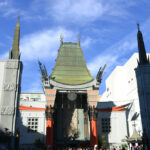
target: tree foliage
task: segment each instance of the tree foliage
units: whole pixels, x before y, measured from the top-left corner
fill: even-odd
[[[107,142],[105,138],[105,136],[101,136],[98,140],[98,144],[100,148],[101,147],[106,148],[107,144]]]

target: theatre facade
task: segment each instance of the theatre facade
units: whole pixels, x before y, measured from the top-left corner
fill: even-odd
[[[11,147],[15,147],[16,134],[17,135],[18,146],[27,149],[35,146],[35,144],[38,140],[48,148],[53,146],[56,150],[60,147],[73,146],[83,147],[88,146],[92,148],[100,143],[103,136],[107,147],[120,146],[123,144],[130,144],[126,138],[127,137],[132,137],[133,131],[142,137],[144,126],[146,134],[148,133],[149,122],[146,126],[145,120],[141,116],[149,116],[149,109],[147,112],[143,112],[147,103],[149,105],[148,97],[142,97],[139,93],[139,89],[142,91],[148,91],[149,86],[144,86],[145,83],[150,82],[149,77],[149,61],[145,49],[140,45],[144,45],[142,34],[138,27],[138,36],[139,52],[136,57],[134,55],[125,65],[125,69],[115,70],[106,81],[106,91],[103,95],[99,95],[99,89],[103,73],[106,66],[100,68],[95,79],[93,78],[88,69],[84,57],[79,38],[77,43],[68,42],[64,42],[62,35],[60,38],[60,43],[54,68],[50,75],[48,75],[45,65],[38,61],[40,72],[41,70],[41,81],[43,88],[43,93],[21,93],[20,89],[22,68],[22,63],[20,60],[19,44],[20,34],[20,26],[18,20],[15,31],[12,50],[10,52],[8,60],[0,61],[0,70],[3,75],[3,78],[0,77],[0,89],[1,87],[0,96],[1,111],[0,118],[0,128],[3,133],[6,127],[12,134]],[[141,82],[141,72],[146,71],[147,76]],[[127,84],[129,79],[129,74],[133,74],[130,82],[134,82],[134,84]],[[123,72],[121,81],[119,76],[122,70]],[[9,124],[3,120],[8,117]],[[10,111],[5,111],[10,107],[12,110],[10,115]],[[136,119],[132,120],[135,114],[137,114]],[[136,58],[139,60],[137,64]],[[141,133],[137,133],[138,129]],[[142,88],[140,82],[143,84]],[[132,125],[134,122],[134,128]],[[11,70],[13,74],[10,73]]]

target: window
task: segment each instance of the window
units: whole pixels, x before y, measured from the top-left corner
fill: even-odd
[[[38,118],[30,118],[32,117],[28,118],[27,123],[28,121],[28,132],[37,132],[38,130]]]
[[[45,81],[45,84],[48,84],[48,81]]]
[[[101,123],[102,128],[102,132],[105,133],[107,133],[111,131],[110,118],[103,118],[101,119],[102,125]]]
[[[34,97],[36,98],[31,98],[31,101],[40,101],[40,98],[38,97]]]

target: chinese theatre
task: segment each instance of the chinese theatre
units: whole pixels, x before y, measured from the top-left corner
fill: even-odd
[[[46,129],[47,127],[46,136],[46,143],[47,147],[53,146],[57,147],[65,145],[88,145],[92,147],[96,144],[98,144],[97,125],[97,111],[95,108],[97,104],[100,83],[102,74],[105,67],[100,69],[97,75],[96,79],[94,79],[87,68],[86,64],[80,44],[80,38],[77,43],[67,42],[63,42],[63,38],[61,36],[60,44],[54,69],[53,70],[49,77],[46,68],[40,61],[39,66],[42,74],[42,78],[41,78],[46,99],[47,103],[46,112]]]

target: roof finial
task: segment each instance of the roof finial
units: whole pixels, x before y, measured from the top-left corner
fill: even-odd
[[[140,31],[140,26],[138,22],[137,25],[138,31]]]
[[[20,16],[18,16],[17,25],[16,23],[15,29],[13,41],[12,49],[10,53],[10,57],[8,58],[13,59],[20,59],[19,45],[20,37],[20,26],[19,22]]]
[[[81,37],[82,36],[78,35],[78,43],[80,47],[80,43]]]
[[[136,125],[135,121],[134,120],[133,126],[135,129]]]
[[[17,23],[21,22],[20,21],[20,14],[18,17]]]
[[[140,26],[138,22],[137,24],[138,29],[137,36],[138,45],[139,53],[139,65],[149,64],[149,62],[147,56],[145,47],[142,33],[140,30]]]
[[[60,35],[60,39],[61,45],[63,42],[63,38],[64,38],[63,34]]]

